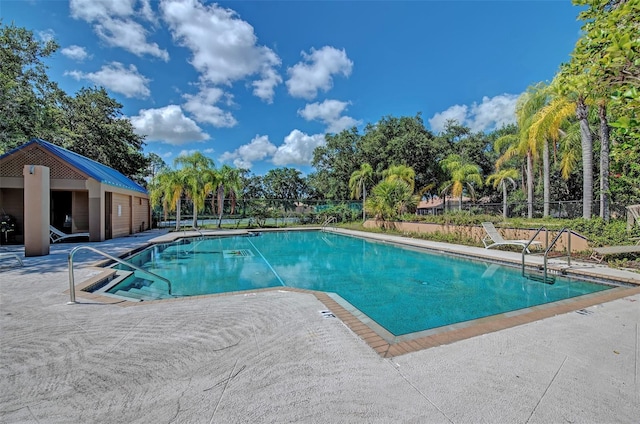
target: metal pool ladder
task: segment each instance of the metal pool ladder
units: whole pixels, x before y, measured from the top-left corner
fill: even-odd
[[[137,271],[150,275],[167,283],[168,287],[168,293],[172,295],[172,288],[170,280],[166,278],[139,267],[121,259],[108,254],[93,247],[87,246],[77,246],[71,250],[68,256],[69,279],[70,289],[70,301],[66,304],[76,304],[75,297],[75,288],[73,268],[73,257],[78,250],[89,250],[99,254],[109,259],[129,267]]]
[[[565,228],[559,231],[550,244],[549,241],[549,230],[545,227],[540,227],[524,247],[522,251],[522,275],[530,279],[538,280],[547,284],[555,284],[555,276],[548,277],[548,254],[551,252],[558,241],[565,232],[568,234],[567,245],[567,251],[566,255],[559,256],[555,258],[567,258],[567,265],[571,267],[571,238],[572,230]],[[535,274],[526,275],[525,270],[525,255],[527,250],[542,230],[545,230],[545,243],[546,247],[543,253],[543,257],[542,278]],[[533,253],[530,255],[541,254],[539,253]]]
[[[334,225],[337,221],[337,220],[334,216],[330,216],[324,221],[321,228],[323,232],[329,225],[329,224],[334,223]],[[335,224],[333,227],[335,228]]]

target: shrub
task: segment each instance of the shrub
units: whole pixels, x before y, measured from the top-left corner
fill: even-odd
[[[342,204],[334,205],[324,210],[318,214],[318,216],[322,222],[323,222],[330,217],[334,217],[337,222],[351,222],[359,220],[361,217],[361,212],[349,207],[349,204]]]

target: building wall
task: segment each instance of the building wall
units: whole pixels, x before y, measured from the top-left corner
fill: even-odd
[[[149,218],[149,199],[137,196],[133,196],[133,216],[132,214],[133,222],[132,229],[133,233],[144,231],[148,229],[150,225]]]
[[[88,191],[74,191],[72,194],[72,215],[73,219],[72,224],[72,232],[89,232],[89,206]]]
[[[24,233],[24,189],[0,188],[0,213],[6,213],[16,218],[17,234],[14,235],[17,242],[22,242]]]
[[[3,212],[13,216],[15,218],[21,222],[23,222],[24,212],[24,189],[10,189],[4,188],[0,190],[0,213]]]
[[[112,206],[112,237],[114,238],[124,236],[131,234],[131,213],[130,196],[118,193],[113,193],[112,196],[113,201]]]

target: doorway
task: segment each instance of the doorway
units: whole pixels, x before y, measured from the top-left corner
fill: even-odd
[[[50,200],[50,224],[56,228],[68,234],[72,232],[72,193],[69,191],[51,191]]]
[[[105,192],[105,232],[105,239],[112,239],[112,205],[113,201],[111,192]]]

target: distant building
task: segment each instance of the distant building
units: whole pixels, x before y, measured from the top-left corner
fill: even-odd
[[[421,200],[417,206],[416,210],[416,214],[421,215],[439,215],[444,213],[445,211],[458,210],[460,202],[460,197],[453,198],[451,197],[446,197],[446,206],[445,203],[445,199],[441,198],[438,196],[432,196],[425,200]],[[467,197],[463,197],[462,200],[463,205],[470,202],[471,198]]]
[[[66,233],[89,233],[90,241],[99,241],[128,235],[150,229],[151,215],[149,197],[146,189],[117,171],[90,159],[40,139],[33,140],[0,156],[0,214],[11,215],[16,219],[16,234],[13,241],[23,242],[25,216],[34,213],[42,214],[44,221],[48,215],[48,223],[43,223],[44,229],[51,225]],[[48,183],[49,199],[29,199],[29,189],[25,197],[25,181],[29,172],[36,166],[47,167],[49,176]],[[44,213],[36,206],[30,206],[33,210],[28,210],[26,205],[49,205],[49,214]]]

